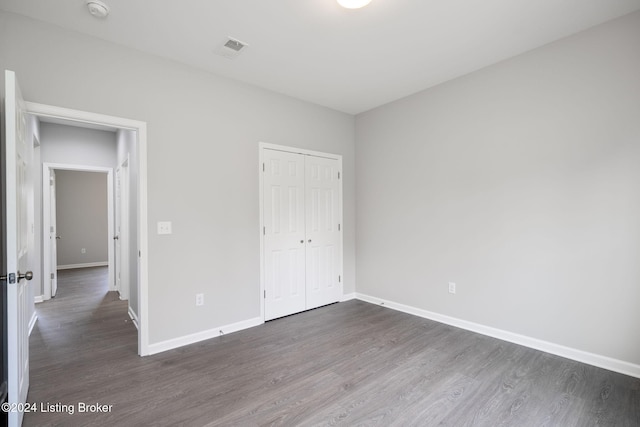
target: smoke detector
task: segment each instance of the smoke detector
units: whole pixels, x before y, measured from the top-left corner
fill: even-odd
[[[241,52],[246,49],[249,45],[246,43],[232,37],[228,37],[215,49],[215,53],[229,59],[232,59],[240,55]]]
[[[109,6],[103,2],[99,0],[87,0],[86,3],[90,14],[97,18],[103,19],[107,17],[110,11]]]

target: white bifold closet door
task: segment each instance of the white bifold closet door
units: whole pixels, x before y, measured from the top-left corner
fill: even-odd
[[[339,301],[342,293],[340,272],[341,264],[341,249],[340,162],[336,159],[265,149],[263,155],[263,188],[265,321]]]

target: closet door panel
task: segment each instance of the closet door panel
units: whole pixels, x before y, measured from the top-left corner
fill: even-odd
[[[333,159],[311,156],[305,156],[305,196],[306,239],[306,308],[309,309],[339,301],[341,296],[341,288],[339,280],[340,240],[339,162]]]
[[[304,157],[298,154],[272,150],[264,150],[263,206],[264,230],[264,245],[265,321],[306,310],[305,272],[306,268],[305,249]]]

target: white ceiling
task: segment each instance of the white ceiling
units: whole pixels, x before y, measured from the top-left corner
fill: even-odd
[[[84,0],[0,0],[0,8],[163,57],[351,114],[359,113],[516,55],[609,20],[640,9],[640,0],[373,0],[366,8],[358,10],[341,9],[334,0],[106,0],[112,11],[107,20],[98,20],[87,12]],[[238,58],[230,60],[213,53],[229,35],[251,45]]]

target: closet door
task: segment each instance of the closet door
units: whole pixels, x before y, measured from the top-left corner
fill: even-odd
[[[304,155],[266,149],[263,153],[263,207],[265,314],[265,321],[306,310],[305,281],[305,217],[304,188],[305,184],[304,165]]]
[[[339,301],[342,293],[339,274],[341,270],[340,202],[339,179],[339,160],[312,156],[305,156],[305,211],[306,225],[305,229],[306,239],[306,308],[309,309]]]

